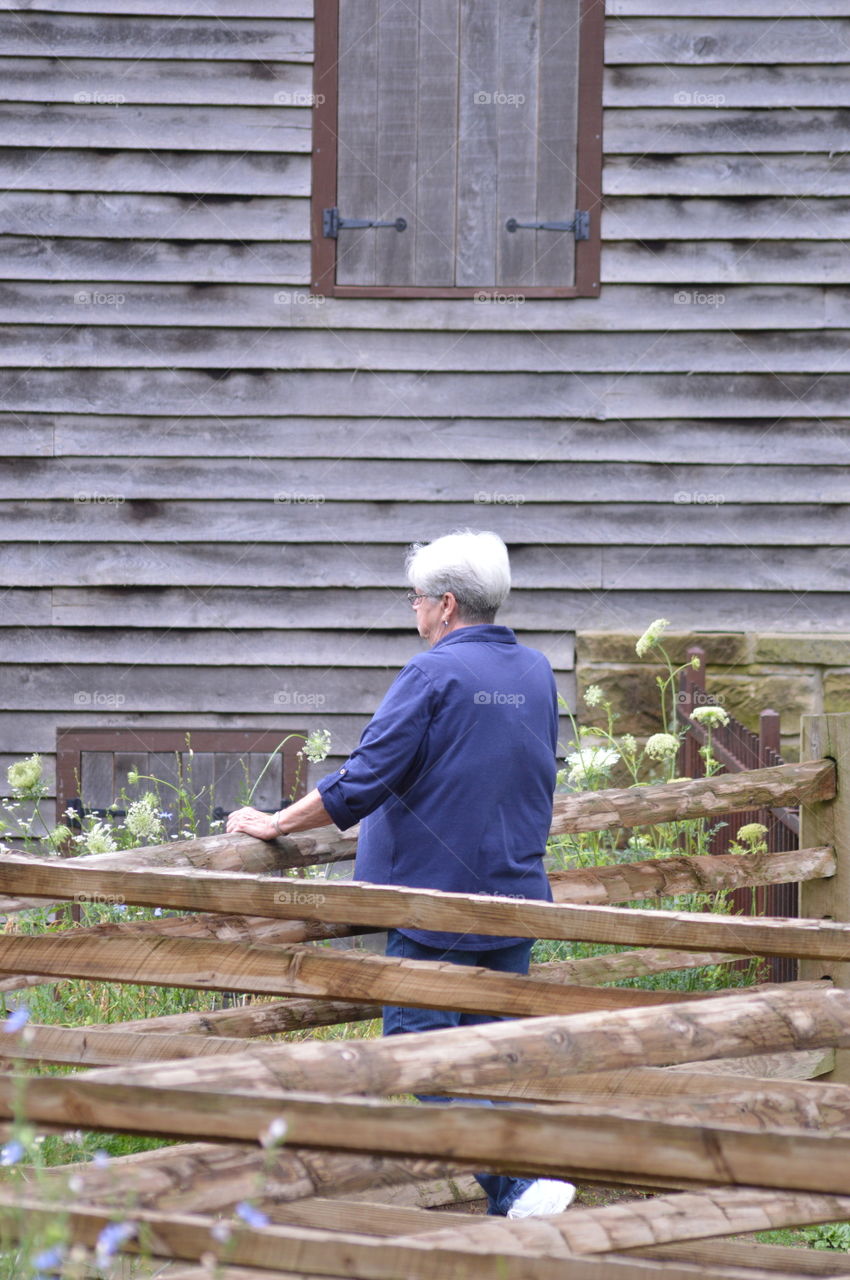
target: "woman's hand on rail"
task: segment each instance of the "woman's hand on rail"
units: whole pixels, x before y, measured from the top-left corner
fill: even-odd
[[[244,807],[229,814],[226,826],[226,832],[230,834],[242,832],[264,840],[271,840],[276,838],[279,833],[274,824],[274,816],[251,807]]]

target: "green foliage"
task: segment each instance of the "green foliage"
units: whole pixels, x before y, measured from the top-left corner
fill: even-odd
[[[633,788],[676,779],[676,764],[680,746],[691,730],[678,725],[675,712],[675,695],[679,674],[696,663],[696,658],[675,668],[661,640],[668,621],[656,619],[635,644],[639,658],[651,654],[667,671],[656,678],[664,733],[651,734],[641,751],[632,734],[617,732],[618,714],[600,686],[591,684],[585,692],[585,703],[596,712],[600,723],[580,726],[568,711],[574,737],[563,750],[566,767],[559,774],[559,786],[568,791],[600,790],[614,785],[614,772],[624,773]],[[627,831],[621,828],[553,837],[547,847],[549,866],[556,870],[572,870],[662,857],[708,855],[713,834],[725,824],[700,819],[661,823]],[[691,992],[750,985],[763,977],[763,962],[755,958],[742,970],[725,963],[616,981],[618,986]],[[657,909],[728,914],[733,912],[731,893],[723,892],[669,896],[648,904]],[[534,944],[533,961],[582,959],[630,949],[599,944],[540,941]],[[701,750],[706,776],[713,776],[721,767],[712,750],[712,730],[730,718],[721,707],[703,707],[699,717],[707,739]],[[732,854],[766,850],[766,829],[756,823],[739,829],[738,840],[729,847]],[[646,907],[645,901],[622,905]]]
[[[826,1224],[819,1224],[814,1226],[803,1228],[802,1233],[812,1248],[820,1250],[833,1250],[845,1252],[850,1251],[850,1222],[844,1221]]]

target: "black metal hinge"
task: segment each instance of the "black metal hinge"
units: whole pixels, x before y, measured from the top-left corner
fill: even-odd
[[[323,233],[326,238],[337,238],[339,230],[374,228],[393,228],[400,233],[407,229],[407,222],[402,216],[390,221],[384,221],[368,219],[345,218],[340,215],[337,207],[323,209]]]
[[[507,220],[505,225],[508,232],[515,232],[519,229],[529,229],[562,232],[572,231],[576,241],[589,239],[590,231],[590,214],[586,211],[577,211],[573,219],[569,221],[520,222],[512,217]]]

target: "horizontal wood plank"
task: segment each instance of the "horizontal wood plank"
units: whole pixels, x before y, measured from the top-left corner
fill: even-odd
[[[134,663],[143,653],[147,662],[156,665],[186,665],[201,661],[210,666],[240,664],[303,668],[306,655],[315,666],[325,668],[343,663],[347,667],[402,667],[420,648],[414,628],[406,631],[400,627],[397,633],[353,636],[349,631],[275,630],[251,630],[241,634],[238,629],[202,632],[169,628],[138,631],[127,637],[119,630],[53,628],[35,633],[31,628],[0,628],[0,660],[18,663]],[[558,638],[551,633],[522,631],[522,642],[538,649],[545,648],[550,663],[561,672],[574,666],[574,638],[570,632]],[[302,709],[311,715],[326,704],[326,699],[308,700],[305,693]],[[280,704],[298,710],[299,700],[294,694],[290,702]]]
[[[230,627],[237,609],[241,627],[266,627],[271,610],[280,620],[295,619],[300,627],[338,627],[341,615],[354,627],[365,625],[392,630],[398,625],[386,613],[385,591],[364,588],[354,594],[341,588],[323,590],[210,585],[202,594],[188,586],[126,587],[126,579],[112,587],[56,585],[51,591],[14,588],[4,592],[9,623],[52,618],[57,625],[111,626],[110,611],[119,606],[124,627],[160,625]],[[695,630],[721,626],[730,630],[770,628],[780,631],[798,628],[802,635],[850,626],[850,606],[845,592],[807,592],[806,602],[790,600],[784,587],[756,593],[746,589],[730,590],[728,584],[709,595],[699,590],[674,591],[668,584],[651,592],[636,590],[626,582],[604,598],[589,602],[581,589],[541,590],[511,593],[514,599],[499,616],[505,624],[519,629],[551,626],[553,617],[567,619],[580,615],[587,629],[618,630],[629,626],[637,633],[652,613],[673,613],[679,627]],[[23,726],[21,721],[3,719],[11,713],[0,711],[0,724]],[[38,715],[27,721],[42,740]]]
[[[850,230],[850,201],[836,199],[796,198],[715,199],[672,199],[611,196],[606,200],[602,218],[602,241],[641,240],[653,242],[666,239],[681,240],[793,240],[797,249],[801,239],[821,241],[836,239]],[[771,316],[771,328],[776,326],[778,317]],[[707,252],[716,251],[715,246],[705,246]]]
[[[786,107],[790,103],[800,107],[840,107],[850,105],[850,82],[846,63],[785,63],[764,66],[745,61],[721,66],[689,65],[685,68],[670,64],[616,65],[605,68],[603,97],[605,105],[611,107],[721,106],[725,108],[755,108]],[[838,16],[846,16],[845,0],[833,0],[843,11]],[[705,13],[707,0],[701,0],[701,12]],[[688,17],[694,8],[688,6]]]
[[[28,280],[5,280],[0,286],[0,322],[48,325],[80,323],[81,304],[73,301],[77,292],[121,294],[120,324],[132,325],[278,329],[369,330],[511,333],[622,332],[626,314],[631,331],[764,330],[766,313],[774,330],[850,328],[850,288],[809,285],[724,285],[722,293],[709,289],[692,290],[690,307],[674,300],[682,288],[654,284],[632,285],[604,284],[599,298],[571,300],[570,307],[543,299],[527,300],[521,292],[505,293],[493,300],[339,299],[313,297],[305,287],[225,284],[205,284],[201,289],[186,283],[146,282],[81,279],[74,288],[58,289],[53,284]],[[115,325],[115,301],[85,305],[85,325]],[[256,244],[249,251],[262,255],[264,245]],[[173,229],[179,239],[180,222]]]
[[[164,369],[154,381],[142,370],[32,370],[24,379],[17,370],[0,371],[0,408],[17,412],[127,413],[142,399],[153,415],[212,413],[220,417],[276,413],[284,403],[294,415],[369,417],[405,413],[417,418],[439,416],[451,402],[461,416],[488,418],[495,402],[502,416],[564,418],[708,418],[775,417],[816,418],[842,416],[850,391],[848,375],[762,374],[615,374],[409,373],[335,372],[280,372],[261,369],[254,371]]]
[[[309,204],[308,200],[253,196],[218,199],[200,194],[189,196],[174,195],[72,192],[34,192],[17,190],[0,194],[0,232],[7,236],[28,236],[123,240],[126,253],[142,253],[134,242],[162,239],[196,241],[236,240],[241,242],[309,240]],[[124,272],[115,259],[118,275]]]
[[[603,170],[603,192],[613,196],[638,195],[725,197],[786,196],[790,190],[800,197],[829,197],[850,195],[850,160],[844,153],[825,162],[824,156],[785,154],[781,156],[734,153],[722,155],[676,156],[642,156],[638,162],[628,156],[608,158]]]
[[[404,459],[467,459],[536,462],[542,457],[552,462],[645,462],[705,463],[705,438],[710,433],[713,465],[765,463],[765,434],[779,458],[797,448],[804,432],[806,467],[844,464],[850,444],[850,419],[835,418],[824,421],[663,421],[610,422],[493,418],[482,421],[459,418],[424,419],[414,424],[392,416],[372,423],[349,440],[349,453],[360,458],[389,458],[402,444]],[[0,451],[8,439],[10,456],[53,454],[68,457],[144,457],[154,450],[159,457],[338,458],[341,439],[349,439],[358,424],[348,419],[256,418],[230,420],[226,432],[213,418],[158,418],[57,415],[0,415]],[[812,518],[817,512],[799,507],[799,519]]]
[[[53,102],[73,103],[78,94],[90,94],[89,101],[107,110],[116,100],[120,104],[254,106],[276,105],[275,94],[287,94],[287,105],[308,105],[312,94],[312,66],[306,63],[263,60],[260,75],[254,62],[237,60],[216,61],[195,57],[172,61],[160,45],[156,51],[160,56],[144,58],[97,57],[87,58],[62,56],[61,61],[37,55],[18,57],[0,56],[0,70],[5,100],[45,104]],[[134,5],[140,16],[156,17],[150,0],[127,0],[120,12],[130,14]],[[193,0],[193,15],[206,16],[201,5],[210,0]],[[51,12],[61,12],[63,0],[51,0]],[[20,5],[4,0],[0,8],[14,10]],[[276,0],[253,0],[272,6]],[[186,8],[184,0],[177,7]]]
[[[848,277],[847,254],[839,241],[808,242],[760,241],[748,239],[735,242],[674,242],[667,244],[653,240],[639,243],[627,242],[603,247],[602,280],[623,282],[667,280],[674,284],[679,281],[706,282],[712,287],[695,292],[713,297],[716,305],[724,283],[845,283]],[[694,290],[690,288],[679,291],[680,300],[692,303]]]
[[[575,555],[573,563],[560,564],[544,587],[574,590],[588,589],[662,591],[675,575],[687,574],[690,591],[742,591],[839,593],[845,588],[834,548],[778,546],[754,541],[751,548],[729,540],[730,528],[717,513],[718,533],[703,545],[678,545],[673,535],[666,546],[659,540],[648,552],[643,544],[590,548],[565,546],[559,554]],[[6,586],[43,585],[48,587],[125,585],[131,570],[135,587],[198,587],[291,588],[292,579],[286,568],[298,558],[283,560],[275,542],[252,546],[249,555],[242,541],[210,548],[198,543],[176,552],[172,547],[154,555],[155,540],[117,545],[56,543],[56,554],[49,562],[38,543],[17,543],[15,560],[0,571],[0,581]],[[402,587],[388,592],[387,585],[373,594],[384,613],[378,629],[404,630],[409,623]],[[327,626],[339,627],[339,614],[334,612],[334,594],[330,591],[323,600],[312,599],[307,614],[322,616]],[[533,519],[532,508],[524,508],[526,531],[545,536],[546,522]],[[328,580],[311,581],[311,568],[287,597],[297,601],[302,583],[308,591]],[[811,599],[806,617],[811,629],[826,630],[824,616],[814,613]],[[621,616],[611,602],[596,615],[609,623]],[[713,616],[705,601],[696,625],[707,628]],[[365,592],[358,602],[359,618],[370,620]],[[337,587],[337,603],[345,610],[351,595]],[[303,612],[291,618],[299,630],[309,624]],[[523,629],[546,624],[519,617],[518,625]],[[645,508],[644,521],[657,519],[652,508]],[[144,626],[161,620],[149,611]],[[564,600],[557,598],[558,615],[563,616]],[[464,519],[469,508],[460,508],[459,516]],[[233,626],[233,616],[219,625]],[[784,630],[793,629],[787,616]],[[346,618],[355,626],[350,610]],[[619,518],[615,507],[609,516]]]
[[[248,502],[247,513],[258,514],[256,503],[269,508],[265,521],[267,541],[275,541],[295,509],[300,516],[322,517],[327,526],[335,525],[333,503],[341,501],[386,502],[421,488],[421,462],[417,459],[358,460],[352,441],[332,459],[285,459],[160,457],[88,459],[24,458],[7,462],[0,478],[0,501],[58,500],[54,506],[37,508],[37,514],[73,529],[85,508],[120,508],[133,501],[181,500],[189,517],[204,508],[197,492],[208,493],[217,510],[222,499]],[[459,502],[475,506],[520,508],[528,504],[627,502],[636,505],[666,504],[717,507],[733,504],[817,503],[847,504],[846,468],[839,466],[776,465],[736,469],[728,464],[679,465],[667,460],[650,463],[547,462],[538,465],[470,460],[433,460],[427,467],[433,499],[448,505]],[[118,515],[142,533],[156,509],[140,507]],[[527,553],[527,560],[547,563],[547,553],[538,549]],[[311,542],[331,540],[328,530],[312,529]],[[623,530],[618,531],[617,542],[626,541]],[[769,476],[770,492],[765,492],[765,476]]]
[[[194,152],[308,153],[311,148],[311,116],[309,100],[300,106],[276,102],[272,91],[266,107],[242,107],[160,106],[126,103],[120,93],[110,95],[96,88],[77,90],[72,104],[0,103],[0,125],[5,147],[78,147],[156,150],[166,138],[170,150]],[[221,22],[220,27],[226,31],[232,26]],[[2,14],[0,10],[0,41],[2,37]]]
[[[126,710],[191,712],[200,705],[208,712],[295,713],[312,724],[329,706],[339,713],[372,715],[395,675],[395,671],[384,668],[337,668],[329,673],[325,667],[276,667],[228,664],[224,680],[221,667],[192,664],[160,666],[138,662],[130,671],[125,665],[110,666],[62,664],[6,667],[0,674],[0,695],[8,706],[66,712],[86,708],[122,713]]]
[[[664,590],[673,577],[686,573],[690,591],[729,590],[731,586],[750,591],[813,591],[839,593],[844,590],[841,563],[836,561],[836,549],[824,547],[778,547],[753,541],[753,548],[730,542],[730,526],[721,524],[722,531],[701,547],[678,545],[674,530],[668,531],[666,545],[661,538],[624,547],[564,548],[551,556],[548,573],[541,563],[536,574],[541,589]],[[344,559],[323,570],[295,553],[283,557],[274,541],[253,546],[248,558],[243,540],[207,548],[205,544],[190,544],[183,548],[167,548],[153,556],[157,541],[141,539],[128,544],[60,543],[48,562],[40,543],[22,543],[0,574],[2,585],[85,586],[124,585],[131,571],[135,588],[165,588],[207,586],[288,591],[292,600],[300,589],[343,589]],[[388,581],[375,594],[385,615],[378,625],[389,631],[407,627],[405,584]],[[529,508],[524,508],[526,529],[544,536],[545,521],[536,521]],[[309,625],[304,613],[290,619],[296,631]],[[823,618],[813,613],[810,602],[809,623],[824,631]],[[706,603],[699,624],[706,627],[712,616]],[[333,616],[332,595],[326,598],[325,619]],[[540,625],[540,621],[519,619],[522,629]],[[608,613],[597,614],[607,620],[618,616],[610,601]],[[149,612],[142,626],[161,621]],[[377,577],[365,570],[366,589]],[[644,510],[644,522],[654,518],[651,507]],[[480,507],[460,508],[462,518]],[[575,554],[575,561],[563,561],[562,554]],[[362,615],[369,618],[364,597]],[[327,625],[339,626],[339,615]],[[558,610],[565,608],[565,601],[558,599]],[[116,672],[103,671],[101,676],[112,677]],[[233,626],[233,616],[222,625]],[[97,663],[90,670],[98,677]],[[112,625],[106,619],[95,625]]]
[[[847,125],[846,114],[842,109],[812,111],[795,106],[791,111],[778,108],[738,110],[726,107],[719,87],[716,95],[721,101],[702,105],[685,91],[669,108],[608,108],[604,114],[605,155],[688,154],[751,152],[788,152],[830,153],[842,149],[839,139],[846,136]]]
[[[837,49],[846,50],[850,44],[850,22],[844,13],[841,18],[793,17],[753,19],[740,18],[716,22],[710,14],[677,18],[647,18],[636,21],[626,18],[611,17],[606,24],[605,56],[608,64],[636,64],[659,63],[678,65],[711,64],[834,63]]]
[[[124,295],[96,289],[79,290],[72,284],[80,326],[0,325],[0,366],[83,368],[256,368],[303,370],[359,370],[367,364],[373,370],[536,372],[640,372],[850,373],[850,330],[811,331],[705,333],[697,330],[660,337],[654,332],[608,334],[474,333],[463,335],[414,332],[360,331],[340,333],[329,327],[261,333],[249,329],[131,326],[121,323]],[[663,252],[628,245],[611,251],[614,257],[642,263],[636,270],[675,281],[680,256],[692,267],[687,278],[711,273],[728,247],[714,242],[698,267],[692,245]],[[672,306],[686,306],[696,327],[705,291],[690,289],[672,294]],[[282,246],[262,267],[272,276],[299,248]],[[86,314],[99,306],[112,310],[113,326],[87,327]],[[817,268],[826,275],[831,265],[828,252]],[[777,246],[771,260],[780,261],[783,247]],[[158,270],[155,254],[145,270]],[[217,246],[198,245],[198,253]],[[715,293],[715,307],[725,305]]]
[[[162,22],[163,13],[125,16],[123,9],[106,20],[96,13],[83,13],[40,11],[29,14],[24,22],[17,13],[0,11],[0,52],[5,55],[66,58],[81,57],[148,59],[159,57],[220,60],[235,59],[257,61],[312,61],[313,41],[312,21],[290,19],[286,21],[229,17],[225,23],[215,15],[173,13],[173,21]]]
[[[795,9],[793,0],[786,0],[785,8],[778,7],[774,0],[700,0],[700,17],[756,18],[787,19],[794,17]],[[606,13],[611,16],[639,17],[646,16],[676,18],[693,16],[693,5],[687,0],[606,0]],[[806,0],[805,12],[807,17],[833,17],[840,18],[848,16],[846,0]],[[83,0],[61,0],[62,3],[81,4]]]
[[[226,197],[253,195],[293,196],[309,197],[310,191],[310,165],[307,156],[248,152],[237,157],[229,156],[225,164],[219,155],[159,149],[154,153],[106,149],[100,152],[82,147],[63,149],[18,148],[4,147],[0,152],[0,181],[2,188],[45,191],[189,193]]]
[[[73,282],[66,286],[79,323],[85,324],[88,314],[100,308],[109,313],[114,323],[121,319],[124,294],[119,290],[77,286],[81,276],[92,282],[104,277],[111,281],[116,274],[129,280],[190,281],[195,285],[218,284],[223,278],[241,282],[276,282],[307,287],[309,280],[309,246],[281,240],[271,244],[238,243],[238,216],[223,211],[219,213],[219,234],[227,239],[209,244],[166,240],[150,242],[143,240],[51,239],[38,236],[7,236],[2,239],[8,276],[37,277]]]

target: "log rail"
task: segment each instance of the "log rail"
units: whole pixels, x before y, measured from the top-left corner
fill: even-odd
[[[21,1096],[30,1124],[161,1134],[182,1144],[115,1161],[108,1181],[89,1175],[89,1204],[67,1204],[73,1239],[91,1244],[113,1215],[123,1170],[135,1196],[137,1235],[124,1248],[184,1264],[168,1274],[200,1276],[217,1256],[223,1280],[279,1275],[470,1280],[493,1276],[613,1280],[791,1277],[793,1260],[753,1246],[738,1260],[722,1242],[729,1233],[850,1216],[850,890],[850,803],[839,784],[842,761],[850,757],[850,716],[819,716],[805,729],[803,762],[733,775],[555,798],[552,835],[693,820],[756,807],[802,805],[802,849],[789,853],[663,858],[551,874],[553,903],[300,878],[282,872],[352,858],[357,833],[311,832],[266,843],[239,834],[64,861],[0,855],[0,914],[50,902],[110,899],[193,914],[52,933],[0,935],[2,987],[70,977],[248,992],[279,998],[242,1007],[87,1028],[33,1027],[4,1039],[0,1118],[11,1124]],[[625,1206],[575,1210],[558,1220],[520,1222],[428,1214],[421,1208],[332,1207],[328,1192],[399,1195],[414,1177],[466,1178],[476,1168],[644,1185],[669,1192]],[[532,967],[528,977],[327,949],[326,941],[392,926],[607,943],[631,950]],[[508,1015],[510,1020],[398,1038],[263,1043],[258,1036],[376,1016],[381,1002]],[[664,971],[771,954],[802,958],[804,982],[694,995],[602,985]],[[653,898],[796,881],[812,910],[794,921],[655,910]],[[13,1238],[25,1207],[29,1225],[56,1212],[56,1193],[0,1187],[0,1229]],[[263,1206],[304,1203],[269,1227],[247,1227],[231,1217],[235,1203],[260,1185]],[[423,1107],[389,1100],[413,1091],[459,1097],[460,1104]],[[288,1128],[273,1174],[260,1145],[281,1120]],[[26,1061],[76,1066],[72,1076],[19,1076]],[[463,1106],[463,1097],[510,1097],[509,1110]],[[172,1170],[183,1168],[192,1186],[176,1197]],[[789,1077],[829,1070],[829,1084]],[[329,1169],[325,1184],[304,1169]],[[230,1233],[211,1230],[224,1213]]]

